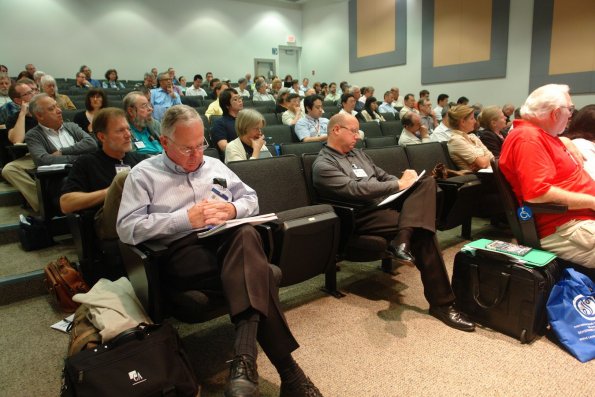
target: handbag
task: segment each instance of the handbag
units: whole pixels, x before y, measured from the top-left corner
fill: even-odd
[[[75,311],[73,320],[67,329],[70,334],[69,346],[68,351],[68,356],[71,356],[84,350],[92,349],[101,344],[102,340],[99,329],[97,329],[89,319],[89,306],[82,304]]]
[[[572,355],[582,362],[586,362],[595,358],[595,283],[587,276],[571,268],[566,268],[562,278],[554,287],[547,302],[547,312],[551,327],[559,340]]]
[[[45,277],[44,282],[50,295],[61,310],[67,313],[71,313],[75,311],[80,304],[72,300],[73,296],[78,293],[85,293],[89,291],[89,287],[82,277],[79,271],[74,268],[66,257],[62,256],[55,261],[50,262],[44,269]]]
[[[451,177],[472,174],[472,172],[468,170],[453,170],[448,168],[442,163],[437,163],[434,168],[431,172],[432,177],[436,179],[442,180],[447,179]]]
[[[63,374],[61,397],[71,397],[82,396],[86,397],[121,396],[133,397],[148,396],[196,396],[198,392],[198,383],[176,330],[168,323],[154,325],[142,324],[123,332],[110,341],[95,348],[82,351],[66,359]]]

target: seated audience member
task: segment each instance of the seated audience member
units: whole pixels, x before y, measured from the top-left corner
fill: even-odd
[[[457,99],[457,105],[468,105],[469,101],[468,97],[462,96]]]
[[[208,82],[210,91],[208,97],[211,99],[215,100],[217,99],[217,95],[215,92],[216,86],[221,83],[224,83],[218,78],[213,78],[209,81]]]
[[[228,84],[219,82],[215,85],[213,93],[215,96],[215,101],[211,102],[207,108],[205,112],[206,117],[210,120],[211,115],[223,115],[223,111],[219,101],[219,97],[221,93],[229,88]]]
[[[392,106],[393,98],[391,91],[386,91],[384,94],[383,101],[379,107],[378,106],[378,111],[381,113],[389,113],[395,115],[396,111],[394,107]]]
[[[395,203],[372,210],[357,213],[356,232],[383,237],[389,242],[390,252],[395,260],[402,263],[415,266],[420,270],[425,296],[430,304],[430,314],[436,317],[449,326],[464,331],[474,331],[474,324],[455,308],[454,303],[455,298],[450,285],[448,275],[435,233],[436,215],[436,183],[432,177],[424,176],[414,185],[418,174],[413,170],[405,170],[401,178],[389,174],[374,164],[372,160],[360,149],[354,149],[358,138],[358,122],[355,117],[345,114],[337,114],[330,119],[328,130],[328,140],[313,164],[313,184],[321,200],[338,200],[359,205],[364,204],[372,208],[389,195],[407,188],[412,190],[402,202],[400,211]]]
[[[512,124],[512,119],[510,119],[514,116],[515,108],[513,104],[507,103],[509,104],[505,104],[502,108],[502,111],[505,117],[506,123],[504,130],[502,133],[505,134]]]
[[[377,121],[375,122],[385,121],[384,117],[377,113],[378,107],[377,101],[375,97],[371,96],[366,99],[364,107],[361,111],[356,117],[361,121],[366,122]]]
[[[302,84],[303,85],[299,86],[299,90],[303,92],[305,96],[306,90],[307,92],[310,87],[309,86],[309,79],[307,78],[303,78]]]
[[[41,88],[41,78],[46,75],[46,73],[42,71],[37,70],[34,74],[34,78],[33,79],[39,88],[40,86]]]
[[[286,111],[288,110],[289,106],[288,95],[289,97],[289,89],[284,87],[280,91],[278,96],[277,97],[276,102],[275,113],[278,114],[282,114]]]
[[[438,126],[437,118],[432,110],[432,106],[431,102],[428,98],[424,98],[419,100],[417,104],[422,125],[426,126],[429,134],[431,135],[436,127]]]
[[[248,83],[248,82],[245,78],[240,78],[238,81],[238,86],[236,90],[240,96],[247,98],[250,98],[251,94],[251,92],[247,89]]]
[[[253,83],[251,74],[250,73],[246,73],[244,77],[246,79],[247,85],[247,86],[251,87]]]
[[[211,82],[214,78],[213,73],[211,72],[207,72],[205,75],[205,82],[203,85],[203,88],[209,87],[212,87]],[[205,84],[207,86],[205,87],[204,86]]]
[[[92,133],[92,123],[94,115],[100,110],[108,106],[107,97],[105,93],[102,89],[91,88],[89,89],[85,98],[85,106],[86,110],[76,113],[73,119],[74,122],[82,128],[85,132]]]
[[[231,141],[226,145],[225,152],[225,163],[237,161],[267,157],[271,156],[266,144],[265,138],[262,131],[266,123],[263,116],[256,109],[244,109],[240,110],[235,121],[235,127],[237,138]]]
[[[551,202],[567,205],[568,211],[561,213],[535,213],[535,220],[542,249],[551,251],[561,258],[595,270],[595,182],[582,166],[581,161],[566,145],[571,141],[560,140],[559,135],[563,132],[574,109],[567,85],[550,84],[538,88],[529,95],[521,109],[522,119],[513,121],[513,127],[505,139],[499,161],[500,168],[513,190],[518,200],[536,203]]]
[[[158,82],[159,88],[151,90],[151,104],[154,110],[153,112],[153,116],[156,120],[160,121],[163,115],[168,108],[177,104],[181,104],[181,100],[180,97],[173,88],[172,80],[168,73],[161,73],[158,78]]]
[[[79,70],[79,72],[83,72],[86,76],[86,80],[95,88],[102,88],[102,84],[98,80],[92,79],[92,72],[90,68],[86,65],[82,65]]]
[[[153,79],[156,83],[158,79],[158,69],[155,67],[153,67],[150,72],[153,76]]]
[[[185,76],[180,76],[178,79],[179,84],[178,86],[181,91],[181,94],[179,93],[181,95],[185,95],[187,88],[187,82]]]
[[[192,290],[220,291],[226,298],[232,323],[235,325],[236,339],[229,380],[225,392],[226,396],[259,396],[256,362],[258,342],[279,373],[281,380],[281,396],[322,396],[290,355],[298,347],[281,310],[273,273],[263,249],[261,238],[252,225],[244,225],[207,238],[196,239],[196,231],[205,227],[220,224],[230,219],[247,217],[258,213],[258,199],[255,192],[218,160],[203,155],[205,142],[203,122],[195,110],[185,105],[169,108],[163,119],[161,142],[164,148],[164,153],[144,161],[132,169],[125,184],[117,222],[118,235],[124,243],[135,244],[152,239],[169,247],[162,272],[163,284],[187,300],[192,299]],[[214,178],[225,178],[228,201],[211,200],[211,188]],[[176,195],[170,194],[175,187]]]
[[[401,146],[424,143],[430,142],[430,135],[427,126],[421,123],[421,118],[419,114],[412,112],[407,112],[401,120],[403,127],[402,133],[399,137],[398,144]]]
[[[271,83],[270,91],[269,94],[271,94],[275,100],[279,94],[280,90],[283,88],[282,83],[282,82],[279,78],[275,78]],[[256,94],[253,94],[253,101],[254,99],[254,95]],[[255,91],[256,89],[256,83],[255,85]],[[266,89],[265,87],[265,91],[266,93]],[[271,99],[266,99],[269,100]]]
[[[353,96],[356,102],[354,107],[355,111],[359,112],[364,109],[363,108],[365,103],[364,102],[360,102],[360,98],[362,97],[361,92],[361,90],[359,86],[353,85],[355,86],[350,87],[349,91]]]
[[[193,79],[193,83],[191,87],[187,88],[186,91],[185,95],[188,96],[200,96],[204,98],[208,96],[207,95],[206,91],[202,88],[203,79],[201,75],[200,74],[196,74]]]
[[[294,80],[291,82],[291,86],[289,89],[290,94],[295,94],[299,96],[300,97],[304,96],[304,92],[300,90],[300,84],[298,80]]]
[[[232,88],[228,88],[221,92],[219,99],[223,115],[214,121],[211,130],[211,140],[221,153],[225,153],[227,144],[237,138],[235,123],[237,115],[243,108],[243,98],[238,94],[236,90]]]
[[[340,106],[341,104],[341,109],[339,113],[346,113],[351,115],[355,117],[358,113],[355,109],[356,100],[353,95],[354,94],[349,93],[341,95]]]
[[[93,87],[91,83],[87,81],[86,76],[83,72],[79,72],[76,74],[75,85],[71,86],[71,90],[86,90]]]
[[[36,65],[30,64],[25,65],[25,70],[29,79],[34,80],[34,74],[37,70],[35,66]],[[17,78],[20,79],[21,77]],[[24,75],[23,77],[25,77]]]
[[[142,86],[143,87],[149,90],[156,88],[155,81],[156,81],[152,73],[153,72],[145,72],[143,76],[143,81],[144,82],[135,84],[135,89],[139,90]]]
[[[148,99],[139,91],[132,91],[125,96],[123,100],[123,106],[126,118],[129,124],[132,137],[132,150],[144,155],[154,155],[159,154],[164,150],[159,142],[160,132],[160,124],[152,117],[153,109]]]
[[[34,163],[38,167],[43,165],[72,163],[82,154],[95,152],[98,147],[96,141],[76,124],[71,122],[63,122],[62,113],[55,100],[46,94],[39,94],[33,97],[29,105],[31,114],[37,119],[38,125],[26,132],[25,140]]]
[[[315,95],[321,96],[322,94],[322,86],[320,82],[315,82],[312,88],[314,89]],[[324,96],[321,97],[324,98]]]
[[[102,240],[119,238],[116,232],[116,220],[125,179],[129,170],[145,158],[142,154],[132,152],[131,139],[132,135],[123,110],[116,108],[104,108],[97,113],[93,121],[93,129],[98,139],[101,143],[101,149],[81,156],[75,162],[61,191],[60,206],[63,213],[70,213],[88,209],[95,209],[95,228],[97,236]]]
[[[328,87],[328,93],[325,98],[324,96],[324,101],[331,101],[338,102],[341,98],[341,94],[337,93],[337,86],[335,82],[331,82]]]
[[[123,83],[119,81],[118,80],[118,75],[116,70],[114,69],[108,69],[105,74],[105,81],[102,82],[102,88],[107,89],[112,89],[117,90],[124,89],[125,87]]]
[[[404,98],[404,105],[399,112],[399,118],[402,119],[405,114],[409,112],[413,112],[419,114],[419,112],[415,107],[415,98],[413,94],[409,93]]]
[[[286,88],[290,89],[292,86],[293,80],[294,80],[292,76],[288,74],[288,75],[285,76],[283,82],[283,87]]]
[[[4,73],[8,74],[8,69],[6,65],[0,65],[0,73]]]
[[[483,129],[479,135],[480,140],[485,146],[495,157],[499,157],[503,143],[505,138],[501,131],[506,127],[506,119],[501,109],[497,106],[488,106],[482,110],[479,116],[479,121],[480,125]]]
[[[400,95],[400,91],[398,87],[392,87],[390,90],[393,96],[393,100],[392,105],[398,112],[404,105],[404,98]]]
[[[55,79],[49,75],[44,75],[41,80],[41,87],[40,85],[41,92],[46,93],[50,97],[55,100],[58,106],[62,110],[75,110],[76,107],[71,100],[67,95],[59,94]]]
[[[24,78],[17,81],[15,84],[9,85],[8,92],[8,96],[12,100],[0,107],[0,125],[6,126],[7,131],[14,127],[16,120],[21,109],[21,105],[24,101],[28,103],[34,94],[38,93],[38,88],[34,81],[28,78]],[[10,128],[7,125],[10,118],[13,117],[13,122]],[[23,137],[26,130],[22,130]],[[22,143],[22,141],[18,142],[12,142],[15,143]]]
[[[339,84],[339,88],[341,91],[341,95],[349,93],[349,91],[350,87],[348,82],[346,81],[341,81]]]
[[[299,119],[295,125],[295,134],[301,142],[307,142],[326,141],[327,137],[327,131],[328,119],[321,116],[323,115],[322,97],[315,95],[308,95],[304,99],[305,116]]]
[[[466,105],[458,105],[449,109],[448,114],[448,118],[449,124],[452,129],[451,134],[451,139],[447,142],[450,157],[458,168],[462,170],[469,170],[473,172],[490,167],[490,161],[494,156],[485,146],[477,136],[472,133],[475,129],[475,124],[474,109]]]
[[[563,135],[567,138],[571,139],[574,144],[579,150],[585,160],[583,165],[585,170],[595,179],[595,105],[587,105],[575,114],[571,121],[567,132]]]
[[[437,99],[437,105],[433,110],[434,114],[436,117],[437,122],[440,123],[442,119],[442,115],[443,109],[448,107],[448,102],[449,96],[446,94],[439,94],[439,95]]]
[[[326,82],[322,82],[320,85],[320,92],[318,95],[322,98],[324,99],[328,94],[328,85]]]
[[[6,104],[7,103],[12,101],[8,93],[11,82],[10,77],[5,73],[1,73],[0,71],[0,106],[2,106]]]
[[[302,113],[300,105],[300,96],[296,93],[290,93],[287,97],[286,103],[288,104],[287,110],[282,114],[282,123],[286,125],[295,125],[300,118],[302,117]]]
[[[9,94],[14,101],[2,107],[14,106],[17,111],[9,116],[6,122],[6,127],[8,131],[8,140],[13,144],[20,144],[24,143],[25,133],[36,126],[37,122],[30,112],[29,107],[30,101],[37,92],[37,86],[32,80],[25,78],[18,81],[10,87]],[[36,183],[29,173],[36,168],[29,152],[27,154],[19,158],[4,165],[2,169],[2,177],[18,190],[23,196],[35,213],[39,210],[39,204]]]
[[[176,72],[174,68],[173,67],[169,67],[167,72],[169,76],[172,80],[172,84],[175,86],[179,86],[180,84],[178,79],[176,76]]]
[[[374,87],[371,86],[361,87],[361,96],[358,101],[365,105],[367,99],[373,96],[375,91]]]
[[[267,93],[267,84],[264,80],[260,80],[256,82],[255,87],[256,92],[254,92],[253,97],[254,98],[252,98],[254,102],[261,101],[275,101],[275,99],[273,95],[269,93]]]
[[[441,121],[434,131],[430,137],[431,141],[440,142],[448,142],[451,138],[452,134],[452,130],[449,125],[448,120],[448,107],[443,107],[442,112],[442,117]]]
[[[420,101],[424,99],[430,99],[430,93],[428,90],[424,89],[421,89],[419,93],[419,98],[417,102],[416,101],[415,106],[419,111],[419,107],[418,106]]]

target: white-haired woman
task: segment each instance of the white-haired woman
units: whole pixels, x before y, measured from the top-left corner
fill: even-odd
[[[58,106],[62,110],[73,110],[77,108],[67,95],[59,94],[55,79],[50,75],[46,75],[42,76],[40,81],[41,87],[41,92],[45,93],[56,101]]]
[[[235,127],[238,137],[226,145],[225,153],[225,162],[228,163],[234,161],[238,161],[250,159],[257,159],[261,157],[263,153],[270,157],[270,153],[267,148],[262,129],[265,125],[265,120],[261,113],[253,109],[244,109],[239,112],[235,121]]]

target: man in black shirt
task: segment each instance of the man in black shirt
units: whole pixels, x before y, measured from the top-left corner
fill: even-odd
[[[69,213],[87,209],[96,209],[95,222],[96,233],[101,240],[118,238],[115,226],[124,183],[129,170],[146,157],[132,151],[132,134],[125,114],[121,109],[113,108],[104,108],[96,114],[93,120],[93,130],[102,145],[101,149],[93,153],[83,155],[75,162],[63,187],[60,199],[60,205],[62,212]]]

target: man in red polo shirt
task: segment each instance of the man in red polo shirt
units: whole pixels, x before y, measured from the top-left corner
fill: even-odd
[[[504,142],[499,162],[502,171],[519,200],[536,203],[551,202],[567,205],[569,211],[559,214],[536,214],[535,217],[542,248],[555,253],[562,258],[595,269],[595,182],[584,169],[581,157],[565,146],[569,143],[557,137],[562,133],[574,109],[569,92],[569,86],[550,84],[539,88],[532,92],[521,109],[522,120],[514,120],[512,129]]]

